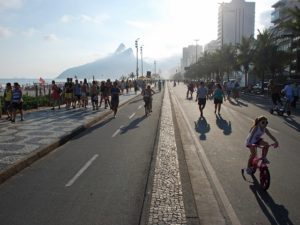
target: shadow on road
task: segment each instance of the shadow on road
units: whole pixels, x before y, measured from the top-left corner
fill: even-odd
[[[80,139],[82,137],[91,133],[95,130],[105,126],[107,124],[112,120],[115,118],[112,117],[110,118],[109,118],[97,124],[96,125],[89,128],[84,132],[79,134],[80,135],[76,135],[73,139]]]
[[[133,104],[141,101],[144,99],[141,97],[133,101],[130,101],[129,104]]]
[[[206,140],[206,132],[207,134],[210,130],[210,124],[208,124],[206,119],[204,118],[206,117],[201,117],[203,118],[199,118],[199,120],[194,122],[195,124],[195,128],[196,132],[200,133],[200,137],[199,135],[200,140]]]
[[[284,123],[291,127],[292,129],[293,127],[296,131],[300,132],[300,124],[295,121],[292,117],[284,117]]]
[[[221,115],[216,114],[216,123],[219,128],[223,130],[224,135],[230,135],[232,132],[231,121],[227,121],[223,119]]]
[[[263,212],[268,219],[270,223],[270,224],[283,225],[291,225],[295,224],[290,220],[288,210],[282,205],[277,204],[269,194],[269,193],[263,190],[260,186],[258,181],[255,176],[252,176],[253,180],[253,185],[249,186]]]
[[[121,130],[120,134],[124,134],[129,131],[129,130],[138,128],[138,124],[146,118],[148,117],[144,115],[144,116],[138,118],[132,121],[128,126],[121,128]]]
[[[248,107],[248,104],[242,102],[237,99],[236,100],[230,99],[229,98],[228,102],[233,105],[236,106],[241,106],[239,107],[245,106],[243,107]]]

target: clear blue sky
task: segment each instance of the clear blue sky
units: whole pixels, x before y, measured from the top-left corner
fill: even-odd
[[[67,68],[93,61],[114,52],[120,43],[124,43],[128,47],[135,48],[134,41],[140,37],[139,44],[144,44],[144,58],[158,59],[181,53],[184,46],[195,44],[194,40],[199,39],[198,44],[205,44],[217,38],[217,22],[218,2],[224,2],[220,0],[115,0],[108,1],[98,0],[0,0],[0,78],[26,77],[31,78],[41,77],[48,78],[55,77]],[[271,5],[277,2],[277,0],[256,0],[256,29],[262,29],[270,25],[270,14],[272,10]]]

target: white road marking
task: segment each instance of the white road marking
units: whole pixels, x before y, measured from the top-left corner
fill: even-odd
[[[117,130],[116,131],[112,136],[112,138],[113,138],[118,135],[121,131],[121,129],[125,126],[119,126],[121,127]]]
[[[76,174],[65,186],[66,187],[70,187],[83,173],[93,162],[98,156],[98,154],[95,155],[80,169]]]
[[[138,108],[138,110],[142,108],[143,106],[144,105],[140,105]]]
[[[134,113],[128,118],[131,119],[134,117],[136,113]]]

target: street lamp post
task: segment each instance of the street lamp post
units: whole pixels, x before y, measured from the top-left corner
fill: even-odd
[[[138,42],[139,38],[138,37],[135,41],[136,53],[137,60],[136,67],[136,76],[138,80],[138,70],[139,72],[138,63]]]
[[[197,44],[198,46],[197,42],[198,44],[199,39],[195,39],[194,41],[196,42],[196,58],[195,62],[196,64],[198,60],[197,51]]]
[[[143,46],[144,46],[143,44],[140,48],[141,60],[141,73],[143,77]]]

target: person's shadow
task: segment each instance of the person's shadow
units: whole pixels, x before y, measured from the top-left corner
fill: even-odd
[[[299,132],[300,132],[300,124],[295,121],[292,117],[284,117],[285,123],[289,126],[293,128]]]
[[[271,224],[284,225],[293,225],[294,223],[290,220],[289,215],[289,211],[282,205],[277,204],[269,194],[267,191],[265,191],[261,188],[259,183],[255,176],[252,176],[253,180],[253,184],[249,186],[263,212]]]
[[[206,132],[207,134],[210,130],[210,125],[208,124],[206,119],[204,118],[206,117],[200,117],[198,121],[196,122],[195,120],[194,124],[195,122],[195,128],[196,132],[200,133],[200,137],[199,135],[200,140],[206,140]]]
[[[224,135],[230,135],[232,132],[231,121],[228,121],[224,120],[220,114],[216,114],[216,123],[219,128],[223,130]]]

